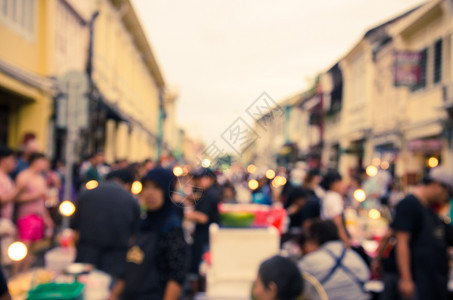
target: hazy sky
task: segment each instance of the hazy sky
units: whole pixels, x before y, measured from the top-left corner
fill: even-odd
[[[358,41],[368,29],[421,3],[421,0],[281,0],[132,0],[144,27],[168,85],[176,89],[179,94],[177,119],[179,124],[192,136],[199,136],[208,144],[218,138],[226,128],[240,116],[252,125],[253,121],[244,111],[264,90],[277,102],[306,88],[311,79],[319,72],[328,69]]]

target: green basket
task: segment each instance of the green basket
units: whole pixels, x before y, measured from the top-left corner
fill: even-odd
[[[83,299],[83,293],[84,285],[75,281],[74,283],[56,283],[40,284],[35,288],[29,291],[27,300],[79,300]]]

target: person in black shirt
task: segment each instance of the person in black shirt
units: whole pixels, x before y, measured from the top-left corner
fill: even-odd
[[[287,200],[284,206],[286,210],[290,220],[289,227],[290,232],[296,233],[300,233],[302,229],[303,218],[302,211],[307,201],[308,197],[308,191],[304,189],[299,187],[294,187],[291,191],[288,196]]]
[[[449,265],[447,253],[447,241],[445,233],[446,227],[435,211],[435,207],[446,203],[450,198],[453,187],[453,174],[440,167],[431,170],[429,175],[420,186],[416,187],[412,195],[409,195],[398,204],[394,221],[391,225],[396,237],[396,246],[395,251],[399,277],[398,287],[401,295],[404,299],[433,299],[440,300],[447,299],[447,289]]]
[[[125,263],[124,258],[133,236],[138,228],[140,213],[138,202],[134,199],[130,193],[132,183],[134,179],[133,174],[126,169],[110,172],[107,176],[107,181],[101,183],[97,188],[83,192],[77,200],[75,213],[72,217],[71,227],[78,233],[77,253],[76,262],[87,263],[93,264],[96,268],[107,273],[112,276],[114,280],[124,272]]]
[[[316,219],[320,218],[321,205],[321,201],[320,199],[324,192],[319,185],[322,180],[322,175],[320,169],[311,169],[304,180],[303,188],[305,188],[308,194],[307,197],[307,201],[303,207],[301,213],[301,219],[303,228],[308,228],[312,221]]]
[[[2,269],[0,267],[0,300],[11,300],[11,297],[8,289],[7,282]]]
[[[139,300],[177,300],[180,296],[187,269],[187,245],[185,241],[180,218],[171,199],[173,193],[176,178],[171,171],[158,167],[148,172],[142,179],[143,189],[141,193],[141,197],[147,209],[146,215],[142,218],[139,231],[134,244],[127,253],[126,258],[127,263],[126,270],[122,278],[113,289],[110,299]]]
[[[211,169],[202,169],[199,175],[199,186],[202,190],[202,194],[200,198],[196,203],[193,211],[186,211],[185,218],[196,223],[193,239],[190,267],[190,272],[193,278],[192,283],[192,291],[199,290],[198,281],[198,271],[202,258],[203,253],[209,249],[209,226],[213,223],[219,223],[220,217],[218,209],[218,205],[221,200],[221,193],[219,189],[216,185],[216,175]]]

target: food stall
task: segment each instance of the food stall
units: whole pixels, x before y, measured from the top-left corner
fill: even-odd
[[[103,300],[107,299],[110,293],[109,289],[111,278],[108,274],[95,269],[92,265],[86,264],[74,263],[76,256],[76,250],[74,246],[74,232],[67,228],[69,223],[69,217],[75,212],[75,207],[70,201],[64,201],[60,206],[60,212],[63,217],[63,227],[58,236],[58,242],[59,246],[48,250],[44,255],[44,267],[38,268],[34,268],[9,279],[7,283],[10,294],[13,300],[77,300],[82,299],[99,300]],[[16,242],[10,245],[8,249],[8,255],[14,261],[21,261],[27,256],[28,250],[24,243]]]
[[[201,300],[205,299],[214,300],[226,299],[235,300],[250,299],[252,288],[260,263],[271,256],[279,254],[280,248],[280,234],[286,215],[283,208],[252,204],[222,204],[219,208],[221,216],[221,225],[214,224],[210,225],[210,261],[205,265],[206,283],[206,293],[198,295],[196,299]]]
[[[88,264],[73,263],[75,258],[75,248],[71,247],[57,247],[47,251],[44,257],[45,263],[44,268],[35,268],[11,278],[8,282],[8,287],[13,300],[23,300],[27,299],[32,300],[76,300],[80,299],[101,300],[107,299],[109,295],[110,276],[94,268]]]

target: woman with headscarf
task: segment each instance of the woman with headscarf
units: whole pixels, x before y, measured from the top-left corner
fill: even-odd
[[[174,300],[179,299],[182,289],[182,285],[185,278],[187,266],[187,247],[181,225],[181,220],[171,199],[174,189],[175,177],[171,171],[161,168],[155,168],[147,173],[142,180],[143,187],[141,198],[147,210],[146,214],[142,219],[135,243],[129,250],[126,257],[127,265],[125,275],[114,287],[110,299],[145,300]]]

